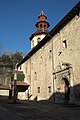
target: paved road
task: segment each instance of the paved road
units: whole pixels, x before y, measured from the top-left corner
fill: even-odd
[[[66,120],[80,120],[80,107],[78,106],[70,105],[72,106],[68,105],[63,105],[53,104],[52,102],[44,101],[39,102],[25,101],[19,101],[15,104],[14,104],[6,99],[0,99],[0,120],[63,120],[61,119]]]

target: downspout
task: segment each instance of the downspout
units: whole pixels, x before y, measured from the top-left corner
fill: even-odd
[[[49,34],[47,35],[51,38],[52,46],[52,75],[53,77],[52,82],[53,94],[52,92],[53,99],[55,102],[54,90],[54,77],[53,73],[54,67],[54,60],[53,49],[54,51],[53,46],[53,40],[51,35]]]
[[[53,82],[53,95],[52,93],[54,102],[55,102],[55,96],[54,83],[54,77],[53,73],[54,67],[54,54],[53,50],[54,52],[53,45],[53,38],[52,41],[52,70]]]

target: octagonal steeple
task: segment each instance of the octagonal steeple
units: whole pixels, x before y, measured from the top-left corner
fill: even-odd
[[[48,31],[48,27],[50,26],[48,22],[47,21],[46,22],[47,18],[43,11],[41,11],[40,15],[38,17],[38,21],[35,25],[37,30],[47,31],[46,30]]]
[[[40,14],[38,17],[38,22],[35,24],[36,28],[36,32],[34,33],[30,36],[31,44],[31,48],[35,47],[46,35],[48,32],[48,27],[50,26],[48,22],[47,21],[46,22],[47,18],[44,12],[42,10]]]

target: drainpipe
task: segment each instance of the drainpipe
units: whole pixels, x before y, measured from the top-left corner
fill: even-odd
[[[54,67],[54,57],[53,50],[54,52],[53,45],[53,40],[51,35],[49,33],[48,35],[52,40],[52,74],[53,78],[52,83],[53,93],[52,93],[54,101],[55,101],[55,100],[54,91],[55,93],[54,86],[54,77],[53,73]]]

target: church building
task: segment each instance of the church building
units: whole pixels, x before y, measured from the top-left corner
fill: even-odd
[[[60,22],[49,32],[48,30],[49,24],[47,21],[47,16],[45,15],[43,11],[42,11],[38,17],[38,22],[35,24],[36,28],[36,32],[35,32],[30,36],[31,46],[31,50],[23,59],[17,66],[18,67],[20,67],[22,64],[24,67],[25,80],[24,81],[30,85],[27,91],[28,93],[28,99],[33,100],[52,100],[53,102],[60,103],[73,103],[80,104],[80,56],[79,58],[80,50],[80,2],[78,2]]]

